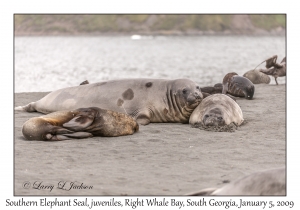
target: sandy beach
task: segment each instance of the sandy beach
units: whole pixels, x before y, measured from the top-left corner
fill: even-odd
[[[201,130],[197,128],[192,128],[189,124],[167,123],[152,123],[146,126],[140,126],[140,131],[133,135],[110,138],[97,137],[78,140],[68,140],[55,142],[39,141],[27,141],[22,135],[21,129],[24,122],[30,118],[42,115],[41,113],[31,113],[15,111],[14,126],[14,196],[27,195],[182,195],[209,187],[219,187],[244,175],[261,170],[284,166],[286,162],[286,85],[261,84],[255,86],[255,92],[253,100],[247,100],[243,98],[237,98],[237,102],[241,107],[246,122],[234,132],[217,132]],[[28,93],[15,93],[14,106],[24,105],[30,102],[38,100],[48,93],[42,92],[32,92]]]

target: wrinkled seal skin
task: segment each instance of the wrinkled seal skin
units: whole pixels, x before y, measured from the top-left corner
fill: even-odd
[[[223,89],[222,93],[224,94],[228,93],[231,95],[239,97],[244,97],[247,99],[252,99],[254,94],[255,88],[253,83],[248,79],[244,77],[240,76],[236,73],[235,72],[231,72],[231,73],[226,74],[223,80]]]
[[[266,68],[268,69],[260,69],[259,71],[267,75],[270,75],[274,77],[275,79],[276,85],[278,85],[277,78],[277,77],[281,77],[286,76],[286,57],[284,57],[280,64],[276,63],[277,57],[277,55],[275,55],[270,58],[266,60]]]
[[[269,196],[278,195],[286,195],[286,174],[285,167],[273,169],[257,172],[241,178],[231,183],[226,185],[223,187],[218,189],[216,188],[209,188],[188,194],[186,194],[192,196],[215,195],[254,195],[258,196],[261,195]]]
[[[89,108],[84,108],[68,111],[58,111],[43,116],[32,118],[25,122],[22,128],[23,136],[28,140],[56,140],[75,139],[86,138],[94,136],[98,136],[113,137],[125,135],[130,135],[138,131],[139,127],[136,121],[131,117],[125,114],[99,108],[95,107],[91,107]]]
[[[220,126],[229,125],[230,123],[234,123],[239,126],[244,121],[242,111],[238,104],[233,100],[229,97],[223,94],[213,94],[203,99],[202,101],[194,111],[190,117],[189,123],[193,126],[197,125],[210,126]]]
[[[82,107],[99,107],[110,110],[125,113],[133,117],[140,124],[145,125],[151,122],[176,122],[187,123],[191,114],[201,101],[203,97],[199,86],[194,82],[188,79],[167,80],[159,79],[125,79],[121,80],[114,80],[103,82],[82,85],[61,89],[50,93],[38,101],[34,102],[22,107],[16,107],[15,110],[21,110],[30,112],[37,111],[43,113],[50,113],[55,111],[75,109]]]
[[[269,84],[271,80],[271,78],[267,75],[263,73],[258,70],[250,70],[248,71],[242,76],[247,78],[254,84],[263,84],[261,83]]]

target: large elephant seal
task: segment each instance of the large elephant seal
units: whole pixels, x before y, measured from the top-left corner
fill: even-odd
[[[224,94],[228,93],[231,95],[239,97],[244,97],[247,99],[252,99],[253,97],[255,88],[253,83],[248,79],[244,77],[240,76],[236,73],[235,72],[231,72],[231,73],[226,74],[224,78],[223,79],[223,88],[222,93]]]
[[[266,60],[266,68],[268,69],[260,69],[259,71],[267,75],[270,75],[274,77],[275,79],[276,85],[278,85],[277,78],[277,77],[281,77],[286,76],[286,57],[284,57],[280,64],[276,63],[277,57],[277,55],[275,55],[270,58]]]
[[[214,94],[209,96],[202,100],[202,101],[198,106],[193,112],[190,117],[189,122],[192,126],[196,127],[201,126],[221,126],[228,125],[232,123],[236,124],[237,126],[241,125],[244,120],[243,117],[242,111],[238,104],[234,100],[227,96],[223,94]]]
[[[139,127],[136,121],[131,117],[125,114],[99,108],[95,107],[88,108],[84,108],[68,111],[58,111],[43,116],[32,118],[25,122],[22,128],[22,132],[24,137],[29,140],[56,140],[75,139],[86,138],[94,136],[101,136],[112,137],[132,134],[137,131],[138,131]]]
[[[204,189],[200,191],[191,193],[186,195],[200,196],[207,195],[229,195],[233,196],[238,195],[264,195],[268,196],[275,195],[286,195],[286,176],[285,167],[279,168],[262,171],[251,174],[243,177],[231,183],[226,185],[223,187],[218,189],[216,188],[210,188]]]
[[[83,107],[99,107],[110,110],[125,113],[131,116],[141,124],[145,125],[151,122],[176,122],[187,123],[191,114],[201,101],[203,97],[199,86],[194,82],[188,79],[165,80],[163,79],[125,79],[121,80],[114,80],[103,82],[88,84],[66,88],[51,92],[43,98],[36,102],[29,103],[28,105],[14,108],[17,110],[24,110],[30,112],[36,111],[44,113],[48,113],[56,111],[71,109],[75,109]]]
[[[271,78],[267,75],[263,73],[258,70],[253,70],[255,69],[251,70],[250,70],[245,73],[244,73],[243,77],[245,77],[249,79],[253,84],[263,84],[261,83],[269,84],[271,80]]]

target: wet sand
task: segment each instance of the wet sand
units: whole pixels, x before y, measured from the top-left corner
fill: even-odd
[[[22,124],[30,118],[43,115],[39,113],[31,113],[15,111],[14,177],[14,195],[182,195],[209,187],[219,187],[244,175],[261,170],[283,166],[286,162],[286,85],[267,85],[261,84],[255,86],[254,100],[248,100],[241,98],[237,98],[237,102],[241,107],[246,122],[234,132],[218,132],[208,131],[192,128],[189,124],[153,123],[146,126],[140,126],[140,131],[134,135],[110,138],[99,137],[77,140],[68,140],[55,142],[39,141],[26,141],[21,132]],[[33,93],[15,93],[15,106],[23,105],[41,98],[47,94],[43,92]],[[74,189],[75,185],[88,187],[85,189]],[[74,186],[70,189],[71,182],[75,182]]]

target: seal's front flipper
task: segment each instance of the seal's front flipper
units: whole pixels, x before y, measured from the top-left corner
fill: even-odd
[[[68,122],[63,124],[63,127],[67,128],[73,131],[78,131],[82,130],[86,128],[92,124],[94,120],[94,117],[92,116],[84,116],[80,115],[75,117]]]
[[[56,136],[58,140],[74,139],[78,139],[87,138],[93,137],[94,136],[90,133],[86,132],[77,132],[69,134],[58,135]]]
[[[90,133],[86,132],[74,132],[76,133],[71,133],[59,134],[53,135],[49,133],[46,135],[46,139],[52,141],[57,141],[71,139],[79,139],[92,137],[94,136]]]
[[[150,119],[148,117],[144,115],[142,115],[138,116],[138,118],[136,120],[138,124],[144,125],[148,125],[150,123]]]

